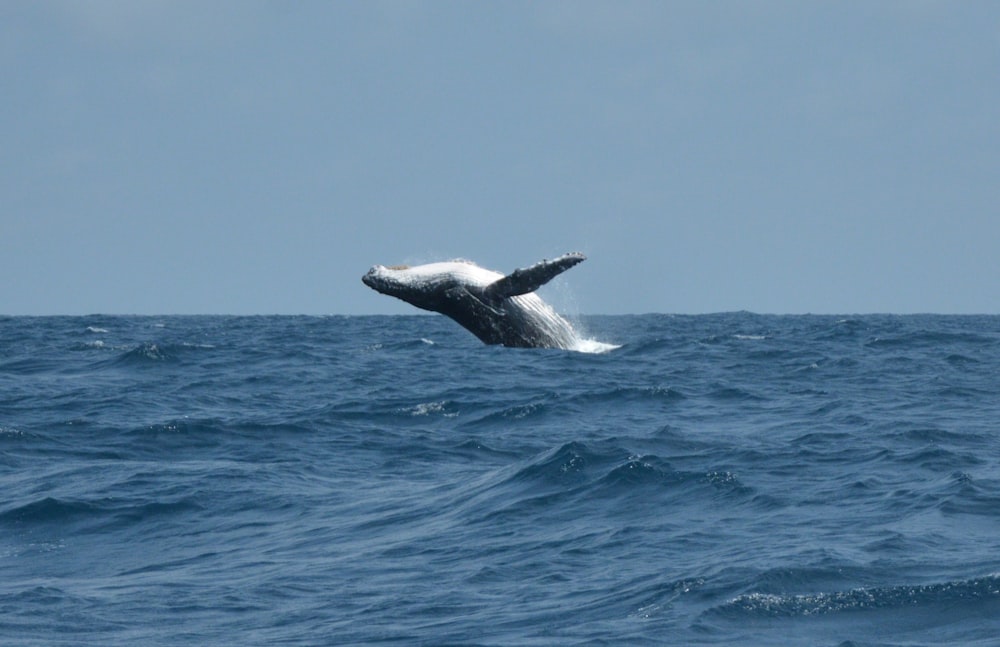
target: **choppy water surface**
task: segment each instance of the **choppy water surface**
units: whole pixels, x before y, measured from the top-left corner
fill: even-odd
[[[5,645],[68,644],[513,644],[996,645],[1000,621],[1000,316],[767,316],[739,313],[704,316],[589,317],[580,322],[589,337],[622,346],[605,354],[487,347],[444,317],[132,317],[0,318],[0,640]]]

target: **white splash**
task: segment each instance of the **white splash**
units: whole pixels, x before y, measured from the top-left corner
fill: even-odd
[[[621,348],[621,345],[612,344],[592,339],[584,339],[578,338],[568,350],[584,353],[600,354],[605,353]]]

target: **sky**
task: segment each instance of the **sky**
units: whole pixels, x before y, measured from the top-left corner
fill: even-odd
[[[753,312],[766,313],[1000,313],[1000,3],[915,0],[845,1],[377,1],[11,0],[0,4],[0,314],[401,314],[416,309],[366,288],[359,279],[373,264],[415,264],[463,257],[504,273],[571,250],[589,258],[542,290],[559,311],[581,314]]]

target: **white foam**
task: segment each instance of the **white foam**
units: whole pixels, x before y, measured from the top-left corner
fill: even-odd
[[[440,413],[447,418],[452,418],[457,417],[458,412],[448,412],[446,409],[446,401],[440,401],[434,402],[422,403],[408,409],[409,413],[414,417]]]
[[[594,354],[606,353],[616,349],[621,348],[621,345],[612,344],[592,339],[577,339],[569,349],[573,351],[585,353],[596,353]]]

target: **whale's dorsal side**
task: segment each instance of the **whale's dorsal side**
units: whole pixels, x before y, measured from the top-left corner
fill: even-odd
[[[558,275],[586,259],[582,253],[575,252],[563,255],[551,260],[545,260],[525,268],[521,268],[486,286],[483,290],[483,298],[488,301],[493,302],[535,291]]]

